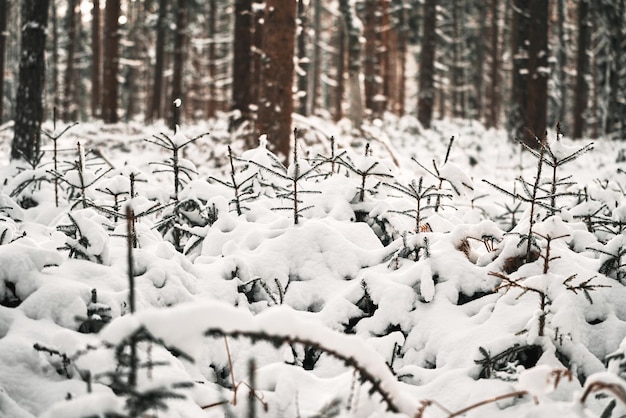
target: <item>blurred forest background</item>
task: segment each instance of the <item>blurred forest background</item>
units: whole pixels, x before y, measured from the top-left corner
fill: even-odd
[[[227,114],[233,127],[252,134],[269,133],[278,151],[287,150],[292,113],[321,116],[333,120],[349,119],[355,128],[388,112],[401,116],[414,114],[427,129],[433,119],[460,118],[480,121],[488,127],[506,127],[511,134],[521,138],[526,128],[540,137],[546,129],[559,123],[567,136],[626,138],[626,19],[624,0],[23,0],[0,0],[0,98],[0,116],[3,123],[16,117],[20,64],[23,48],[29,48],[27,31],[46,26],[42,118],[68,122],[101,119],[106,123],[167,120],[172,126]],[[177,99],[183,100],[181,108],[171,105]]]

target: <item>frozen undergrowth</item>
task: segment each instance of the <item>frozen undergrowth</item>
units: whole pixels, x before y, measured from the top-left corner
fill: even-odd
[[[424,416],[551,417],[555,415],[620,417],[625,411],[626,268],[624,174],[616,160],[620,143],[597,142],[593,151],[575,154],[586,145],[550,136],[540,181],[536,182],[537,157],[506,140],[502,131],[486,131],[477,124],[442,122],[423,132],[414,120],[389,118],[365,131],[384,140],[369,142],[339,126],[315,119],[298,136],[298,165],[281,166],[262,139],[257,149],[246,150],[226,132],[224,119],[189,127],[170,137],[163,127],[76,125],[57,141],[62,151],[54,172],[49,151],[36,167],[5,166],[0,194],[0,415],[10,417],[139,416],[143,413],[172,417],[241,416]],[[155,134],[181,148],[176,154],[152,143]],[[132,245],[133,307],[129,298],[128,243]],[[184,145],[207,131],[211,134]]]

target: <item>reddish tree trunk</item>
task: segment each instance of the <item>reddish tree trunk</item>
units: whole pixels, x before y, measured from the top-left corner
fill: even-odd
[[[437,0],[426,0],[424,8],[422,45],[419,62],[419,68],[418,119],[425,128],[430,128],[432,119],[435,95],[434,78],[434,70],[436,43]]]
[[[271,148],[279,157],[285,161],[289,158],[291,127],[291,117],[293,110],[293,99],[292,94],[294,71],[294,57],[296,22],[296,0],[267,0],[263,30],[263,47],[264,59],[262,69],[262,81],[258,116],[261,133],[267,133]]]

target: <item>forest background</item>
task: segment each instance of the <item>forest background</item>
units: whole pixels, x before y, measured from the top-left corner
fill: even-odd
[[[39,120],[55,118],[66,122],[100,118],[107,123],[135,120],[150,122],[164,118],[172,126],[230,112],[231,123],[254,147],[258,133],[268,133],[274,151],[283,156],[288,155],[292,113],[323,116],[336,122],[347,117],[357,129],[364,119],[374,120],[386,112],[416,115],[426,129],[434,118],[460,118],[482,121],[488,128],[506,126],[512,136],[529,141],[560,121],[562,131],[573,138],[606,136],[623,139],[626,135],[626,29],[624,0],[486,0],[346,0],[332,1],[310,0],[91,0],[0,0],[0,118],[17,120],[12,156],[31,158],[39,143]],[[44,49],[45,53],[39,61],[26,52]],[[20,65],[24,66],[22,94],[18,92]],[[28,108],[41,106],[40,91],[44,106],[31,114]],[[36,36],[46,26],[48,35]],[[181,98],[182,108],[172,104]]]

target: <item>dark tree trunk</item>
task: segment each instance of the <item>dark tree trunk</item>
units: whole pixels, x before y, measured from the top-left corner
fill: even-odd
[[[372,117],[377,117],[379,111],[376,100],[379,93],[378,78],[378,71],[377,52],[378,48],[377,35],[377,28],[378,28],[376,16],[378,11],[378,0],[365,0],[365,11],[363,20],[365,44],[363,62],[364,88],[365,98],[364,96],[365,107]]]
[[[177,0],[176,11],[176,30],[174,40],[173,68],[172,85],[172,106],[172,115],[170,119],[170,127],[173,131],[177,125],[181,125],[182,110],[181,107],[184,102],[183,79],[183,71],[185,60],[185,56],[184,52],[185,48],[187,23],[187,0]]]
[[[250,113],[250,107],[252,103],[252,78],[251,67],[252,33],[252,0],[235,0],[235,25],[234,30],[233,63],[232,104],[232,109],[240,113],[239,117],[234,121],[236,125],[251,118]]]
[[[309,74],[309,66],[307,50],[308,28],[307,15],[307,11],[303,0],[298,0],[298,15],[300,28],[298,30],[297,44],[298,66],[298,113],[302,115],[308,115],[307,102],[308,78]]]
[[[529,38],[529,28],[530,22],[529,17],[528,0],[513,0],[512,4],[511,43],[513,58],[513,64],[511,80],[511,104],[507,120],[508,130],[516,137],[520,139],[524,138],[524,134],[525,118],[528,100],[528,50],[526,42]]]
[[[494,128],[498,126],[500,110],[500,64],[499,41],[499,15],[498,10],[499,4],[498,0],[491,0],[491,7],[490,50],[490,81],[488,97],[489,97],[489,110],[485,125],[489,128]]]
[[[430,128],[432,119],[435,95],[434,78],[434,69],[436,45],[437,0],[426,0],[424,8],[423,23],[423,33],[419,63],[418,110],[418,119],[425,128]]]
[[[549,55],[548,44],[548,22],[549,0],[531,0],[529,4],[530,8],[530,17],[528,73],[529,75],[527,108],[525,120],[525,125],[538,139],[543,140],[547,125],[547,84],[549,73],[548,59]],[[538,143],[527,133],[524,140],[529,145],[537,147]]]
[[[349,111],[349,117],[354,129],[360,129],[363,121],[363,115],[361,85],[360,79],[361,67],[361,48],[360,37],[361,35],[359,25],[356,24],[356,17],[348,0],[339,0],[340,11],[343,17],[345,25],[346,37],[348,83]]]
[[[66,122],[77,118],[77,104],[74,103],[75,95],[74,89],[75,83],[74,64],[77,40],[77,24],[76,20],[78,4],[78,0],[70,0],[68,3],[67,17],[66,24],[68,36],[67,52],[66,65],[64,77],[64,85],[63,104],[62,119]]]
[[[267,133],[272,151],[285,161],[289,159],[291,127],[291,117],[293,110],[293,99],[292,94],[294,71],[294,57],[296,22],[296,1],[267,0],[263,30],[263,46],[264,60],[262,70],[262,82],[259,107],[259,126],[262,133]]]
[[[57,14],[57,6],[56,1],[50,1],[51,15],[49,18],[51,20],[52,30],[52,50],[51,81],[50,85],[48,88],[49,94],[52,98],[53,104],[53,119],[56,124],[57,112],[60,108],[60,103],[61,99],[59,89],[59,28]]]
[[[49,4],[49,0],[22,0],[21,4],[22,24],[22,35],[18,87],[16,97],[16,112],[13,138],[11,152],[11,159],[23,158],[27,161],[34,162],[38,156],[40,150],[41,132],[41,125],[43,117],[43,108],[42,97],[45,79],[45,62],[44,58]]]
[[[120,0],[107,0],[105,13],[104,54],[102,112],[102,118],[105,123],[118,123],[118,84],[119,62],[119,43],[120,39],[119,30],[119,19],[121,11],[120,4]]]
[[[216,0],[209,0],[208,36],[210,41],[208,48],[208,72],[209,76],[207,105],[206,113],[208,118],[213,118],[216,114],[216,96],[217,92],[216,85],[216,45],[215,47],[216,33],[217,9]]]
[[[165,58],[165,48],[167,24],[167,12],[168,0],[159,0],[159,10],[157,20],[157,37],[155,49],[155,57],[154,78],[152,86],[152,96],[149,120],[161,119],[163,116],[163,93]]]
[[[486,2],[480,1],[476,3],[476,12],[478,17],[479,33],[477,41],[475,66],[477,70],[473,72],[473,78],[475,89],[475,105],[476,107],[474,115],[478,120],[482,120],[485,113],[485,98],[489,99],[489,91],[485,92],[484,86],[485,82],[484,71],[486,54],[485,47],[487,44],[488,34],[492,36],[492,31],[488,32],[489,22],[486,17],[487,6]],[[497,2],[497,0],[492,0],[491,2]],[[490,23],[493,25],[493,18]]]
[[[311,70],[309,76],[308,110],[310,114],[315,114],[319,89],[321,61],[321,49],[320,45],[321,39],[321,12],[322,14],[321,0],[313,0],[313,11],[314,15],[313,22],[313,32],[314,30],[312,57],[310,66]],[[339,44],[336,48],[341,49],[343,45]],[[337,31],[341,32],[342,28],[338,26]]]
[[[589,4],[587,0],[580,0],[578,6],[578,35],[576,77],[576,84],[574,110],[574,122],[572,136],[574,138],[581,138],[583,135],[588,99],[588,85],[586,80],[589,64],[589,59],[588,52],[590,39],[589,22]]]
[[[7,18],[9,11],[9,5],[8,0],[0,0],[0,125],[4,120],[4,79],[5,65],[6,49],[7,27]]]
[[[92,84],[91,105],[91,113],[94,118],[100,115],[101,94],[101,76],[102,72],[101,55],[101,47],[100,0],[93,0],[92,19],[92,67],[91,80]]]
[[[561,124],[561,126],[568,126],[566,119],[567,117],[568,91],[567,60],[568,43],[569,39],[567,24],[567,0],[558,0],[557,5],[558,21],[558,36],[559,40],[558,45],[558,61],[557,68],[560,91],[560,99],[558,104],[557,119]]]

